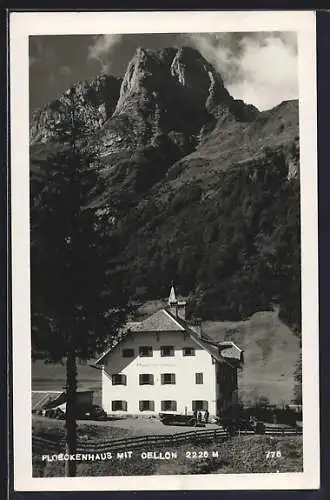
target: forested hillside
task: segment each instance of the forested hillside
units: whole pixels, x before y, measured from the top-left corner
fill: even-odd
[[[298,110],[297,102],[285,102],[270,111],[260,112],[255,108],[232,98],[225,88],[220,74],[194,49],[170,49],[156,51],[139,49],[130,63],[122,80],[109,77],[101,77],[91,82],[79,82],[75,87],[78,100],[76,113],[91,131],[84,147],[98,151],[98,166],[95,189],[91,192],[90,204],[99,211],[102,228],[109,232],[108,260],[120,268],[121,278],[132,300],[140,302],[165,297],[173,279],[179,292],[190,297],[191,310],[206,320],[243,320],[258,311],[270,310],[275,306],[280,307],[280,316],[295,332],[300,333],[300,212]],[[48,208],[38,204],[38,193],[47,188],[44,173],[53,166],[48,160],[50,153],[62,148],[53,132],[52,124],[66,119],[64,102],[60,98],[34,114],[31,124],[31,199],[35,210],[46,215]]]

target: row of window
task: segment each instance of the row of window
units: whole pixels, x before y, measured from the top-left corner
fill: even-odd
[[[174,346],[165,345],[160,347],[160,353],[161,357],[173,357],[175,354],[175,350]],[[139,346],[139,357],[153,357],[153,350],[152,346]],[[122,356],[125,358],[131,358],[135,356],[135,352],[133,348],[127,348],[122,350]],[[184,347],[182,350],[183,356],[195,356],[195,348],[191,347]]]
[[[171,385],[176,384],[176,374],[172,373],[162,373],[161,376],[161,385]],[[139,374],[139,385],[154,385],[154,374]],[[127,376],[124,374],[113,374],[111,378],[112,380],[112,385],[127,385]],[[203,373],[195,373],[195,384],[203,384]]]
[[[161,400],[160,403],[161,411],[177,411],[177,401],[173,400]],[[151,400],[139,400],[139,411],[155,411],[155,401]],[[193,400],[192,403],[192,411],[204,411],[208,410],[208,401],[200,400]],[[112,403],[112,411],[128,411],[127,401],[115,400]]]

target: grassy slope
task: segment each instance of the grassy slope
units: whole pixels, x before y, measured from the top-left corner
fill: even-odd
[[[293,373],[300,350],[299,345],[299,340],[291,331],[278,317],[277,313],[268,311],[254,314],[249,320],[238,322],[220,322],[214,321],[205,323],[204,330],[207,335],[215,340],[232,339],[244,352],[245,366],[239,376],[239,394],[245,402],[252,401],[261,396],[265,396],[274,404],[280,404],[284,401],[288,402],[292,400],[294,383]]]
[[[253,123],[244,123],[233,121],[223,123],[219,122],[213,131],[208,134],[194,152],[178,161],[168,172],[167,181],[174,185],[190,182],[192,178],[211,182],[217,182],[219,171],[224,170],[236,163],[245,163],[261,155],[265,148],[276,150],[289,147],[297,138],[299,133],[298,124],[298,101],[286,101],[272,109],[261,113]]]
[[[233,322],[213,321],[207,321],[203,323],[204,333],[210,338],[218,341],[228,339],[234,341],[244,352],[245,367],[239,374],[239,393],[245,403],[254,401],[261,396],[265,396],[274,404],[288,403],[292,400],[294,383],[293,374],[300,350],[299,340],[285,324],[279,319],[277,311],[266,311],[256,313],[246,321]],[[151,314],[161,306],[161,301],[148,301],[143,307],[141,312]]]

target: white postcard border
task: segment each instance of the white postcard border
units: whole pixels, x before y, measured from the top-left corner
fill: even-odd
[[[314,12],[244,11],[238,12],[73,12],[14,12],[10,14],[10,96],[11,118],[11,198],[12,220],[12,301],[13,355],[13,417],[14,439],[14,489],[20,491],[125,490],[184,490],[301,489],[315,489],[319,487],[320,461],[319,455],[318,326],[318,252],[316,111],[316,32]],[[238,474],[124,477],[32,478],[30,316],[29,238],[29,109],[28,86],[29,76],[28,35],[56,34],[153,33],[218,32],[222,31],[297,31],[298,37],[299,108],[301,164],[302,280],[303,411],[304,426],[303,431],[304,473],[264,474]]]

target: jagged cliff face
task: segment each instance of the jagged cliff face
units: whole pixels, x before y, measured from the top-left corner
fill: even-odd
[[[156,147],[170,143],[177,152],[177,156],[182,156],[194,150],[203,135],[213,129],[217,120],[225,117],[240,121],[250,121],[258,115],[257,109],[233,99],[225,88],[221,77],[214,69],[195,49],[185,47],[178,49],[171,48],[155,51],[139,48],[129,64],[123,80],[104,75],[90,82],[79,82],[74,86],[78,100],[77,113],[85,122],[91,131],[98,132],[95,139],[104,157],[124,150],[133,151],[149,146]],[[52,125],[62,119],[66,114],[65,96],[63,96],[34,113],[31,122],[31,144],[48,141],[53,136]]]
[[[104,154],[116,152],[116,143],[121,142],[118,132],[122,123],[126,125],[126,149],[134,150],[148,146],[156,146],[167,141],[175,148],[180,156],[187,154],[195,148],[205,129],[210,130],[218,117],[231,115],[236,119],[252,119],[258,112],[255,108],[234,100],[225,88],[221,77],[214,69],[196,50],[190,48],[155,50],[139,49],[129,64],[121,86],[119,99],[112,119],[107,123],[104,141],[105,147]],[[110,146],[107,152],[106,146]]]
[[[113,113],[118,99],[121,80],[112,76],[102,75],[101,76],[89,82],[85,81],[76,83],[74,86],[76,92],[77,104],[76,113],[91,131],[99,130]],[[54,138],[53,125],[60,122],[66,115],[67,109],[65,94],[49,104],[35,111],[32,116],[30,128],[30,140],[31,144],[41,142],[45,143]]]
[[[193,48],[183,47],[158,50],[138,49],[129,64],[123,79],[103,75],[90,82],[78,82],[74,87],[77,100],[76,112],[90,130],[89,143],[98,150],[101,161],[101,168],[107,179],[109,193],[116,193],[117,198],[127,197],[136,201],[153,186],[160,182],[162,195],[168,197],[173,190],[185,185],[193,180],[202,182],[207,196],[212,193],[220,172],[235,164],[241,164],[262,156],[266,149],[285,150],[288,161],[288,179],[296,178],[300,167],[290,156],[290,150],[298,138],[298,106],[296,101],[285,102],[269,111],[260,112],[254,107],[232,97],[225,87],[221,75]],[[53,136],[53,124],[62,120],[67,112],[64,95],[33,114],[30,128],[32,165],[34,156],[42,154],[44,143],[46,152],[50,141],[57,141]]]
[[[78,103],[76,109],[77,116],[83,120],[90,131],[89,141],[99,152],[103,167],[109,178],[109,184],[120,190],[144,192],[167,175],[166,182],[184,184],[198,178],[215,183],[217,173],[233,164],[249,161],[263,154],[266,148],[277,150],[285,147],[289,152],[292,143],[298,140],[298,102],[283,103],[270,111],[260,112],[254,107],[232,97],[224,86],[221,75],[193,48],[183,47],[158,50],[138,49],[129,64],[122,80],[111,76],[103,75],[90,82],[79,82],[74,85]],[[41,145],[53,140],[53,125],[63,119],[67,112],[64,95],[33,114],[30,127],[31,145],[38,145],[38,153]],[[298,176],[299,167],[288,158],[288,178]]]

